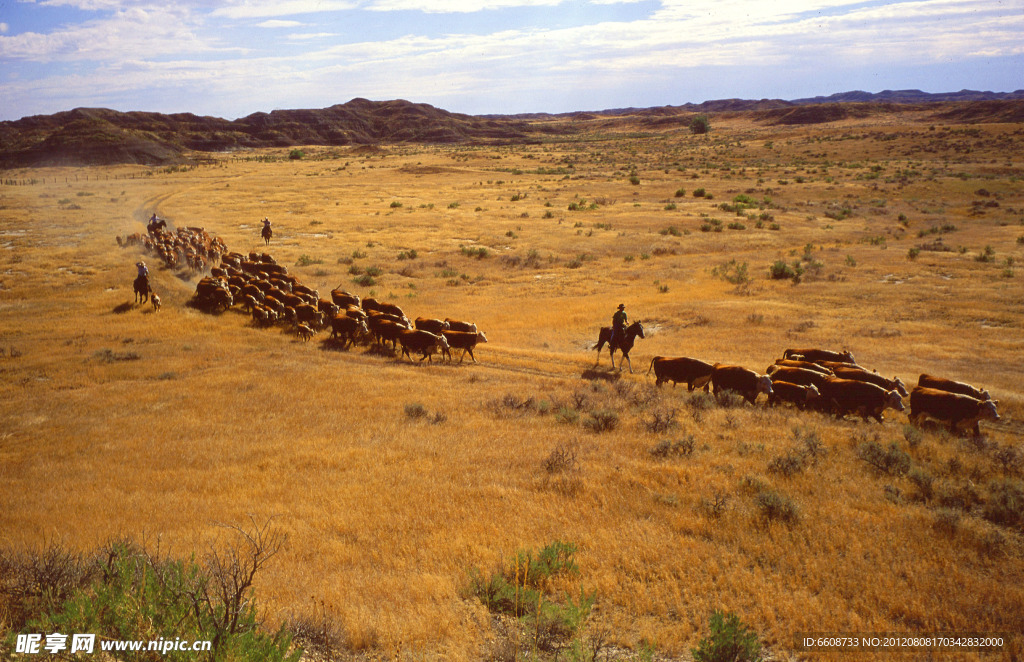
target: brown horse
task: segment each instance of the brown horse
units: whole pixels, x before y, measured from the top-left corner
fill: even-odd
[[[138,303],[145,303],[149,300],[149,296],[152,292],[148,277],[146,276],[138,276],[134,281],[133,286],[135,294],[135,301]]]
[[[629,353],[633,347],[637,337],[644,338],[644,330],[640,321],[636,321],[624,330],[624,333],[615,338],[614,342],[611,341],[611,327],[602,327],[599,333],[598,343],[594,347],[598,353],[598,357],[595,366],[600,360],[600,353],[605,343],[608,343],[612,366],[614,369],[614,354],[616,350],[622,351],[622,358],[628,363],[630,373],[632,373],[631,361],[629,357]],[[621,369],[622,359],[620,361],[619,371]]]
[[[262,230],[261,235],[268,247],[273,233],[271,227],[267,225],[265,225]]]

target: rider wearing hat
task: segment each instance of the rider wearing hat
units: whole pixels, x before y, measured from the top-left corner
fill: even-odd
[[[625,311],[625,305],[620,303],[612,318],[612,326],[610,343],[614,343],[620,335],[624,335],[625,330],[627,323],[627,314]]]
[[[136,264],[138,271],[138,277],[143,278],[148,278],[149,272],[147,267],[144,261],[141,261]]]

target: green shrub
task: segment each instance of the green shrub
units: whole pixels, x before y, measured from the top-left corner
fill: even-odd
[[[706,196],[706,190],[703,188],[697,188],[692,192],[693,197],[702,198]]]
[[[617,428],[619,421],[619,414],[613,410],[604,409],[591,412],[583,422],[583,426],[595,433],[610,432]]]
[[[804,272],[803,268],[797,261],[791,266],[785,260],[779,259],[774,262],[769,268],[769,274],[771,279],[775,280],[792,279],[795,283],[799,281]]]
[[[704,114],[701,114],[694,117],[690,120],[689,127],[691,133],[699,135],[709,133],[711,129],[708,116]]]
[[[576,599],[567,593],[563,602],[557,602],[545,589],[555,577],[578,577],[579,571],[574,558],[577,548],[571,543],[556,541],[536,553],[531,550],[519,550],[509,563],[485,577],[478,569],[470,569],[468,592],[479,599],[490,612],[518,617],[532,637],[536,649],[549,650],[557,648],[559,643],[570,639],[581,629],[593,606],[596,594],[588,594],[581,589]]]
[[[1019,481],[1004,478],[999,480],[993,480],[988,485],[988,494],[983,510],[983,516],[993,523],[1011,526],[1018,526],[1024,522],[1024,488]]]
[[[299,149],[294,149],[289,152],[288,158],[292,160],[299,160],[303,159],[305,155],[303,151]]]
[[[760,492],[757,496],[757,506],[762,520],[767,524],[778,521],[791,526],[799,521],[799,514],[796,504],[788,497],[772,490],[767,489]]]
[[[883,447],[876,441],[868,441],[860,444],[857,449],[857,456],[880,472],[891,475],[904,475],[910,470],[910,456],[893,441],[888,447]]]
[[[281,661],[295,662],[303,655],[301,650],[290,651],[291,637],[284,626],[271,635],[260,630],[252,584],[257,573],[283,546],[285,537],[269,527],[269,522],[261,527],[254,521],[251,529],[233,528],[242,535],[238,544],[223,551],[211,551],[202,563],[164,558],[130,541],[118,541],[95,555],[95,570],[91,583],[74,591],[59,604],[48,603],[25,627],[33,632],[94,632],[100,640],[173,640],[210,641],[212,647],[207,660]],[[196,660],[195,652],[171,650],[161,656],[147,650],[118,659],[130,660]]]
[[[761,646],[756,634],[733,613],[716,610],[712,615],[710,621],[711,634],[699,642],[698,647],[691,650],[695,662],[758,662],[762,659]]]
[[[403,203],[399,201],[392,201],[390,204],[390,208],[401,208],[403,205]]]
[[[683,197],[687,194],[684,188],[680,188],[675,191],[674,197]]]

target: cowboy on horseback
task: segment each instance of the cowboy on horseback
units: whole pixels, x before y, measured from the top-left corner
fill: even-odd
[[[628,320],[625,310],[625,305],[620,303],[612,318],[611,335],[609,342],[613,344],[624,336]]]
[[[149,275],[149,271],[144,261],[139,261],[136,265],[138,272],[138,277],[148,279]]]
[[[265,217],[263,221],[263,227],[261,233],[262,239],[263,237],[268,246],[272,235],[271,223],[268,217]]]

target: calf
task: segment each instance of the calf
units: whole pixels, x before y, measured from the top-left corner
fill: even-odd
[[[999,401],[977,399],[970,396],[926,387],[916,386],[910,394],[911,408],[910,421],[919,426],[928,417],[947,424],[951,432],[970,427],[976,437],[980,434],[979,420],[1000,420],[996,407]]]
[[[714,366],[703,361],[687,357],[659,357],[653,358],[648,373],[653,369],[656,376],[656,385],[658,386],[667,381],[672,381],[674,388],[678,382],[687,382],[688,391],[692,392],[696,388],[703,388],[705,392],[708,391]]]
[[[158,311],[161,307],[161,300],[159,296],[155,293],[151,293],[150,297],[153,307],[154,312]]]
[[[726,365],[715,363],[711,377],[713,391],[716,396],[723,390],[732,390],[743,396],[749,403],[753,405],[759,393],[772,394],[772,379],[766,375],[761,375],[752,370],[734,365]]]
[[[869,382],[831,377],[820,390],[825,406],[830,408],[835,416],[840,417],[850,413],[858,414],[866,421],[869,415],[880,423],[884,422],[882,412],[889,407],[901,412],[905,409],[898,391],[885,389]]]
[[[815,385],[804,386],[782,381],[773,381],[772,386],[772,392],[769,396],[767,405],[773,407],[780,402],[789,402],[801,409],[811,406],[821,397],[821,393]]]
[[[314,330],[308,325],[304,323],[299,323],[296,327],[297,332],[299,336],[303,341],[307,341],[312,338],[314,334]]]

